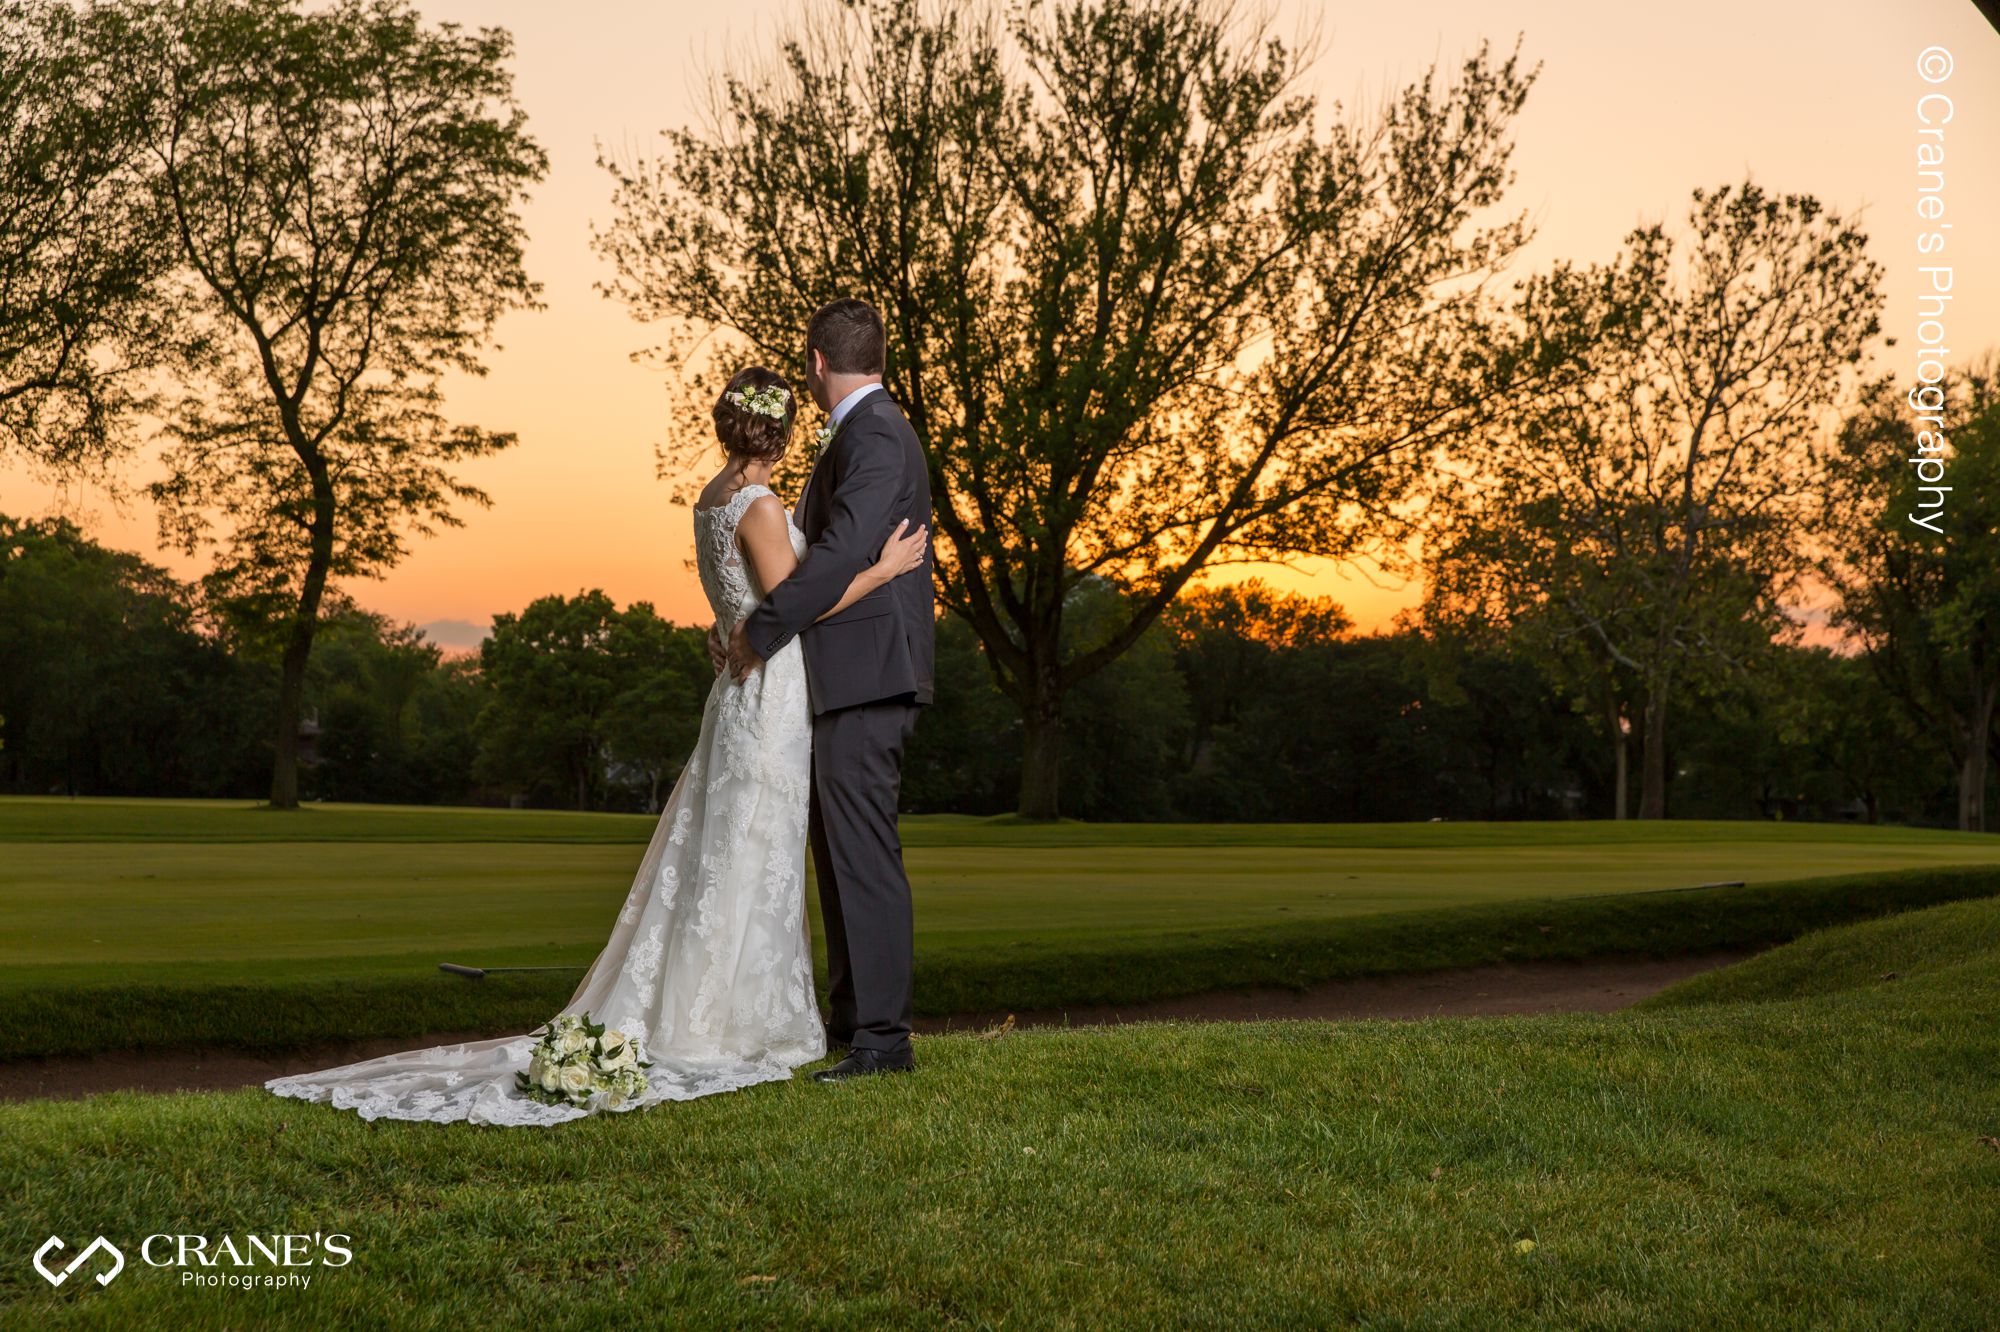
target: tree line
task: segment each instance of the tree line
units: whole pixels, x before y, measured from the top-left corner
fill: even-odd
[[[1059,6],[863,0],[795,19],[708,80],[710,116],[635,157],[602,156],[613,209],[591,242],[607,266],[604,293],[661,330],[660,363],[687,395],[660,456],[670,474],[706,459],[705,403],[744,357],[795,365],[806,314],[834,295],[861,295],[885,313],[889,386],[928,444],[946,634],[971,635],[983,724],[1019,750],[980,758],[1030,818],[1108,809],[1091,755],[1102,695],[1184,630],[1210,573],[1228,563],[1370,556],[1424,580],[1426,603],[1410,642],[1467,644],[1476,657],[1526,662],[1599,732],[1617,816],[1666,817],[1700,717],[1800,662],[1806,608],[1821,605],[1956,784],[1959,826],[1983,827],[2000,675],[1991,514],[1992,364],[1922,387],[1874,376],[1881,273],[1854,218],[1751,179],[1693,189],[1684,215],[1633,229],[1612,259],[1508,279],[1532,228],[1508,199],[1515,124],[1539,70],[1485,45],[1358,110],[1322,107],[1302,88],[1317,55],[1233,0],[1087,0]],[[403,0],[20,0],[0,16],[0,451],[53,475],[117,476],[143,432],[164,470],[149,487],[166,543],[208,558],[197,610],[235,661],[270,664],[263,719],[270,802],[291,805],[321,632],[353,621],[351,584],[391,570],[413,540],[486,501],[458,465],[516,440],[446,419],[439,384],[450,371],[475,372],[500,314],[537,305],[520,206],[548,165],[514,97],[507,32],[428,23]],[[589,804],[606,764],[656,785],[662,760],[605,733],[628,684],[588,675],[593,721],[564,740],[523,727],[520,750],[564,755],[564,785]],[[1936,457],[1964,480],[1945,533],[1898,525],[1913,427],[1896,405],[1919,387],[1940,394],[1955,425]],[[652,630],[600,606],[532,629],[638,655]],[[1217,762],[1227,746],[1200,730],[1194,659],[1177,646],[1172,670],[1190,710],[1184,768]],[[782,479],[796,486],[812,462],[806,438]]]
[[[1335,603],[1248,583],[1195,589],[1080,693],[1064,735],[1069,797],[1079,817],[1113,820],[1291,821],[1607,817],[1619,794],[1610,723],[1535,650],[1517,641],[1406,625],[1360,635]],[[620,608],[600,591],[540,598],[497,621],[477,654],[450,657],[416,631],[341,601],[328,610],[304,690],[307,743],[299,777],[302,798],[395,803],[476,803],[641,811],[660,807],[697,735],[712,678],[700,626],[672,626],[642,602]],[[241,797],[258,794],[269,765],[268,711],[282,642],[135,555],[103,548],[67,522],[0,519],[0,660],[35,664],[0,674],[0,791],[39,794]],[[1691,701],[1673,732],[1669,809],[1681,817],[1838,819],[1944,824],[1955,822],[1954,770],[1944,738],[1866,657],[1792,646],[1773,650],[1760,671],[1722,682]],[[1020,776],[1019,714],[994,681],[976,632],[949,615],[939,623],[939,700],[917,732],[905,769],[906,810],[991,815],[1012,810]],[[1076,633],[1128,612],[1126,589],[1084,584],[1071,607]]]

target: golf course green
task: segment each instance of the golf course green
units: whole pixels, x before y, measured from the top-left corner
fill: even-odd
[[[905,819],[904,837],[916,899],[919,1011],[932,1014],[1132,1001],[1252,984],[1285,984],[1505,960],[1763,946],[1836,922],[2000,890],[2000,841],[1975,835],[1897,828],[1740,822],[1310,825],[1084,825],[942,817]],[[244,802],[0,799],[0,990],[24,1021],[0,1026],[0,1056],[203,1043],[273,1050],[324,1040],[532,1024],[561,1003],[602,943],[655,823],[643,816],[328,805],[279,814]],[[557,968],[468,982],[439,974],[438,963]],[[60,1031],[62,1012],[93,1012],[87,1032]]]
[[[64,979],[161,977],[190,962],[212,979],[265,974],[274,961],[302,978],[406,967],[412,954],[476,964],[588,963],[623,899],[653,823],[644,817],[466,810],[312,808],[289,814],[203,803],[0,800],[0,889],[7,912],[0,930],[0,966]],[[922,953],[1133,940],[1166,933],[1294,924],[1413,910],[1960,865],[2000,865],[1996,839],[1924,830],[1762,823],[1310,825],[1306,826],[1034,825],[1005,820],[910,818],[903,825]]]

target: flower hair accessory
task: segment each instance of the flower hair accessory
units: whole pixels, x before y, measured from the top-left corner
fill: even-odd
[[[790,396],[787,390],[781,385],[772,385],[762,388],[743,388],[726,391],[724,398],[746,411],[778,421],[784,421]]]

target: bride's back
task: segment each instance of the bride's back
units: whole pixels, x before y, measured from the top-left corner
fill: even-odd
[[[735,537],[743,513],[758,496],[776,496],[767,486],[752,483],[744,485],[716,503],[697,505],[693,511],[697,570],[712,614],[725,635],[762,600],[765,590],[757,586],[755,576]],[[787,526],[796,555],[802,558],[806,547],[802,534],[787,518]]]

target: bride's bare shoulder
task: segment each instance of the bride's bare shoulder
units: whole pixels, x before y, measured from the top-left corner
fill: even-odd
[[[737,531],[748,540],[767,536],[774,541],[785,541],[786,512],[782,503],[768,488],[761,488],[761,492],[752,498],[744,508],[737,525]]]
[[[728,503],[737,489],[736,478],[726,470],[710,480],[704,487],[697,498],[695,507],[703,509],[718,508]]]

